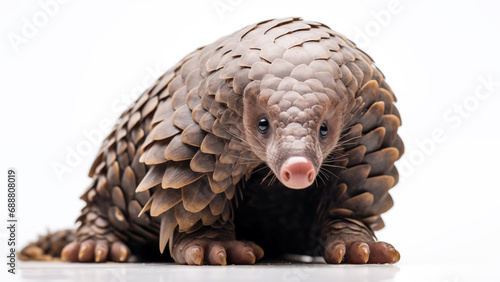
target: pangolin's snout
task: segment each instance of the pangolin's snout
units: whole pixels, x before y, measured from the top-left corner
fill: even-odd
[[[315,178],[316,173],[313,164],[307,158],[298,156],[294,156],[287,159],[283,164],[280,171],[280,178],[282,183],[286,186],[293,189],[301,189],[309,187],[313,182]]]

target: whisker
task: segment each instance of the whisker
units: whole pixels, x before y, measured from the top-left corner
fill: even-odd
[[[318,176],[315,180],[316,181],[316,185],[318,186],[317,181],[318,178],[323,182],[323,185],[326,185],[326,183],[322,176],[323,174],[323,173],[320,169],[320,173],[319,171]]]
[[[341,155],[329,157],[323,161],[323,165],[325,163],[329,164],[334,163],[338,161],[342,160],[347,157],[349,156],[344,154],[342,155]]]
[[[328,174],[333,175],[333,172],[330,171],[322,167],[320,170],[321,173],[326,177],[328,178],[326,179],[329,179]]]
[[[341,179],[333,172],[323,167],[320,167],[320,171],[323,171],[324,173],[328,173],[333,176],[339,180]]]
[[[339,140],[339,141],[336,146],[337,147],[348,145],[354,144],[358,144],[356,143],[351,142],[357,139],[361,138],[361,136],[354,136],[356,137],[352,137],[348,139],[343,140]]]
[[[333,173],[331,175],[335,177],[336,178],[338,179],[336,180],[340,180],[340,177]]]
[[[324,174],[328,173],[332,175],[335,174],[331,171],[326,169],[327,168],[321,167],[320,170],[320,172],[323,172]]]
[[[346,126],[346,124],[349,122],[346,122],[343,127],[342,130],[347,132],[343,133],[345,134],[341,134],[344,135],[352,128],[357,124],[354,124],[350,126]]]
[[[273,172],[272,178],[271,176],[271,180],[268,186],[269,186],[273,185],[277,178],[275,174]]]
[[[332,151],[332,152],[327,158],[327,159],[330,158],[330,159],[333,158],[339,158],[346,157],[350,154],[345,153],[343,154],[339,154],[339,152],[342,152],[344,148],[339,148],[339,149]]]
[[[247,140],[243,139],[242,137],[235,134],[229,130],[226,131],[233,137],[240,141],[242,142],[240,143],[247,144],[248,144]]]
[[[238,164],[247,165],[260,164],[260,162],[238,162]]]
[[[255,169],[253,170],[251,174],[258,172],[268,167],[266,166],[262,166],[261,168]]]
[[[346,146],[355,145],[359,144],[356,142],[350,142],[346,143],[340,144],[342,146]]]
[[[342,169],[346,168],[345,166],[333,165],[334,164],[323,163],[322,166],[336,168],[342,168]]]
[[[270,170],[267,175],[263,178],[260,184],[261,186],[267,178],[271,175],[272,171]]]
[[[256,160],[260,161],[259,159],[253,158],[248,158],[234,155],[230,155],[230,156],[235,158],[237,159],[250,160],[254,161],[252,160],[258,161]]]
[[[325,169],[325,171],[323,171],[323,173],[326,179],[329,180],[330,180],[330,176],[329,178],[328,174],[326,174],[327,169],[326,171]],[[331,175],[334,175],[332,172]]]

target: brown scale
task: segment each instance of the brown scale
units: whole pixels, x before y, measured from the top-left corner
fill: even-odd
[[[81,224],[74,234],[70,232],[50,234],[22,250],[20,257],[24,259],[48,259],[59,256],[68,261],[124,261],[137,254],[149,260],[159,252],[146,246],[157,245],[162,253],[168,244],[170,254],[179,264],[251,264],[263,256],[263,246],[268,254],[297,253],[323,256],[328,263],[393,263],[399,261],[399,254],[390,244],[374,241],[374,231],[385,226],[380,216],[394,204],[388,192],[399,180],[394,163],[403,154],[403,144],[396,132],[402,121],[394,104],[396,98],[370,57],[360,50],[349,40],[322,24],[293,18],[266,21],[249,26],[191,53],[161,77],[122,115],[103,145],[89,173],[93,183],[81,198],[88,203],[78,220]],[[309,160],[316,173],[316,179],[310,187],[297,191],[284,186],[280,168],[289,157],[302,155]],[[257,122],[262,116],[266,116],[273,131],[268,142],[257,132]],[[324,141],[317,134],[322,121],[328,125],[329,133]],[[68,245],[61,252],[61,241]]]

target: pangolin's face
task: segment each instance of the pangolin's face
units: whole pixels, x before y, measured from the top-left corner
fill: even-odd
[[[262,81],[255,81],[248,85],[244,94],[244,114],[243,118],[246,138],[254,153],[269,166],[281,183],[292,189],[301,189],[309,187],[317,177],[321,164],[336,146],[343,126],[346,106],[336,93],[324,88],[318,79],[312,78],[301,81],[291,77],[277,78],[269,74],[263,77]]]

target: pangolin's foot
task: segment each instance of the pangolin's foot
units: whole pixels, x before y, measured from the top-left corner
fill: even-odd
[[[398,251],[390,244],[381,241],[377,242],[353,241],[334,240],[325,247],[324,259],[327,263],[336,264],[342,263],[355,264],[363,264],[367,263],[372,264],[376,264],[395,263],[399,261],[400,255]]]
[[[108,241],[100,239],[88,239],[80,243],[76,241],[70,243],[63,248],[61,255],[62,260],[72,262],[104,262],[109,261],[120,262],[124,262],[130,257],[130,250],[124,243],[117,241],[113,243],[109,243]]]
[[[239,241],[232,238],[217,238],[211,239],[188,235],[181,239],[174,245],[173,252],[173,258],[177,263],[193,265],[201,265],[205,264],[212,265],[243,264],[253,264],[264,256],[264,252],[262,248],[253,242],[245,241]]]
[[[347,222],[335,222],[329,226],[328,230],[324,239],[324,258],[327,263],[336,264],[344,263],[351,264],[377,264],[394,263],[398,262],[400,258],[400,254],[392,245],[385,242],[374,240],[372,234],[368,231],[366,227],[361,227],[362,223],[358,224],[349,221]]]

